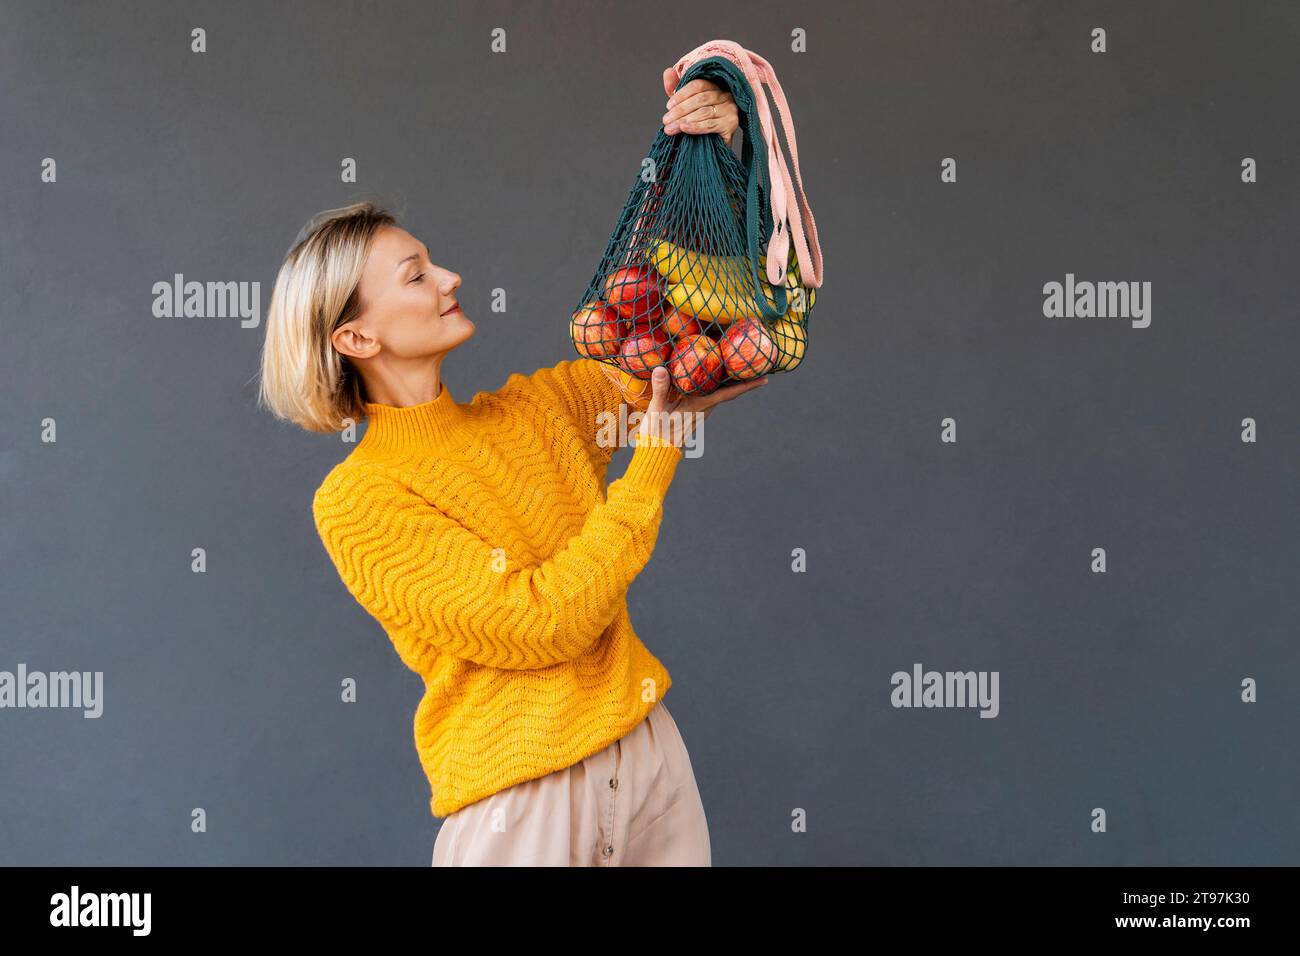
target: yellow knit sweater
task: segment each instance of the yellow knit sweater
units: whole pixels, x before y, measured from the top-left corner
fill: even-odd
[[[347,589],[382,626],[405,664],[423,677],[425,690],[414,716],[414,742],[431,787],[431,813],[440,818],[509,786],[572,765],[626,735],[672,686],[667,670],[640,641],[627,615],[626,590],[652,554],[662,516],[662,503],[683,451],[661,440],[636,445],[624,475],[605,489],[605,472],[615,449],[598,444],[602,410],[617,416],[622,396],[593,359],[564,360],[527,376],[516,372],[495,392],[477,392],[469,405],[455,402],[445,382],[437,398],[409,408],[369,403],[367,431],[349,455],[328,473],[314,496],[313,513],[321,540]]]

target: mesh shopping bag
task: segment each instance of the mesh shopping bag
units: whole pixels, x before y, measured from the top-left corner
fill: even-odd
[[[597,269],[572,316],[571,339],[578,354],[602,361],[606,373],[620,385],[627,401],[644,411],[650,397],[649,379],[656,366],[667,365],[673,387],[686,394],[707,393],[723,385],[796,369],[807,353],[809,320],[821,279],[815,232],[811,232],[817,275],[805,282],[800,265],[805,230],[798,229],[799,249],[789,241],[785,182],[773,186],[773,170],[790,179],[774,139],[775,125],[755,99],[755,91],[733,50],[749,58],[755,56],[725,40],[698,49],[706,52],[726,43],[725,55],[701,55],[680,73],[679,87],[700,76],[731,92],[740,113],[743,147],[739,160],[720,135],[666,134],[661,127],[635,181]],[[793,154],[793,131],[788,115],[782,117]],[[803,202],[807,218],[798,225],[811,228],[811,212]],[[785,261],[769,269],[768,254]]]

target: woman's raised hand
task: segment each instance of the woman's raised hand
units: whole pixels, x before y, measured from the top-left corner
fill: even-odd
[[[673,92],[679,77],[671,66],[663,74],[664,89],[669,96],[663,121],[665,133],[671,135],[681,131],[690,134],[719,133],[729,145],[740,123],[739,111],[732,94],[710,81],[698,77]]]
[[[723,402],[729,401],[768,382],[766,375],[750,381],[722,387],[703,395],[686,395],[670,387],[667,369],[661,365],[654,369],[651,380],[652,397],[636,434],[636,441],[639,446],[643,436],[651,436],[681,448],[690,436],[694,434],[699,423],[708,417],[714,407]]]

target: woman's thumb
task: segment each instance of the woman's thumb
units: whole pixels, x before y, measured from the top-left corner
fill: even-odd
[[[675,90],[678,79],[676,71],[672,66],[664,70],[663,81],[666,94],[671,97]]]
[[[669,378],[666,366],[660,365],[654,368],[652,374],[652,402],[661,408],[666,404],[669,386]]]

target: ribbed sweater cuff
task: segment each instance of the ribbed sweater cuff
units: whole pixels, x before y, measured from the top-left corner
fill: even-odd
[[[658,497],[663,497],[671,482],[677,467],[683,457],[683,449],[655,436],[639,436],[631,459],[623,476],[623,480],[654,492]]]

